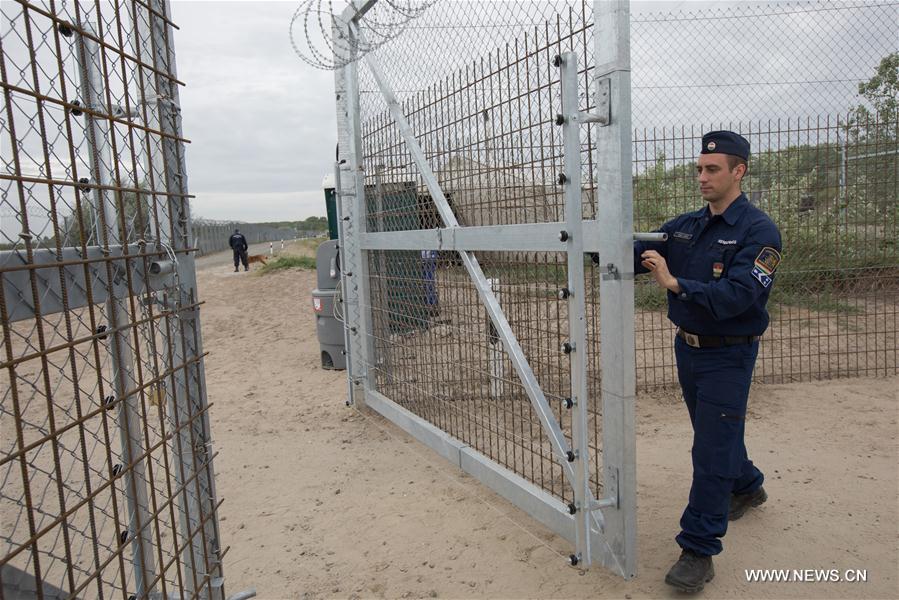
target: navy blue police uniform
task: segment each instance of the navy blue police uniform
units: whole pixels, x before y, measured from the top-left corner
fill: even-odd
[[[245,270],[248,270],[248,257],[247,253],[248,249],[248,244],[246,238],[237,230],[229,237],[229,245],[233,251],[233,259],[235,271],[237,271],[241,262],[243,265]]]
[[[781,237],[773,221],[742,194],[720,215],[712,215],[708,206],[666,222],[658,231],[668,233],[667,241],[659,243],[635,242],[634,255],[635,273],[649,272],[641,263],[642,252],[655,249],[665,258],[671,275],[676,277],[681,290],[678,294],[668,291],[668,318],[678,327],[675,348],[678,376],[694,433],[692,452],[693,475],[688,504],[682,515],[677,543],[683,548],[708,557],[722,551],[721,537],[726,534],[730,494],[751,494],[760,488],[765,477],[749,458],[744,442],[744,425],[751,378],[758,352],[759,338],[770,323],[766,307],[781,254]],[[707,140],[716,140],[711,149],[748,158],[748,141],[730,132],[712,132],[703,137],[703,152],[708,152]],[[731,139],[721,134],[739,137],[735,147]]]

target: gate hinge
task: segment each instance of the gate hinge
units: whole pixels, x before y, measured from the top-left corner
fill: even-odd
[[[634,279],[634,272],[626,272],[622,273],[614,263],[609,263],[604,267],[599,268],[603,280],[630,280]]]

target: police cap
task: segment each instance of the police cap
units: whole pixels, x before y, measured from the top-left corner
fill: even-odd
[[[729,131],[712,131],[703,135],[701,154],[707,154],[716,153],[732,155],[748,160],[750,153],[750,144],[745,138],[736,133]]]

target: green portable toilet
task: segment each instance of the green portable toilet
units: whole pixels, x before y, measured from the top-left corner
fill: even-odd
[[[375,281],[373,293],[378,294],[391,333],[405,333],[429,328],[431,319],[438,313],[438,292],[436,284],[437,251],[394,250],[376,253],[379,259],[375,269]],[[375,185],[365,185],[369,225],[374,231],[418,230],[425,227],[422,222],[422,200],[419,196],[415,181],[389,183],[382,185],[382,195],[378,197]],[[338,239],[338,216],[333,174],[324,176],[322,187],[325,193],[330,239]],[[387,214],[387,223],[377,222]]]
[[[382,253],[379,268],[377,288],[381,292],[391,333],[406,333],[429,328],[431,319],[438,313],[438,300],[436,282],[437,251],[394,250]],[[397,231],[422,229],[422,202],[415,181],[382,184],[379,198],[375,186],[366,185],[370,226],[377,231]],[[379,219],[386,219],[380,224]]]
[[[328,174],[323,178],[322,187],[324,191],[326,206],[328,223],[329,237],[330,240],[338,239],[338,223],[337,206],[334,176],[333,174]]]

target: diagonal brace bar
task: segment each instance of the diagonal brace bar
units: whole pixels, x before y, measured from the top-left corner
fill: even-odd
[[[459,250],[459,254],[466,269],[516,371],[547,435],[570,484],[574,486],[574,469],[569,461],[571,450],[521,347],[490,286],[476,257],[467,251]],[[447,227],[458,227],[458,221],[452,211],[427,160],[404,115],[376,60],[369,53],[365,59],[387,104],[392,117],[397,125],[414,161],[420,172],[441,217]]]

